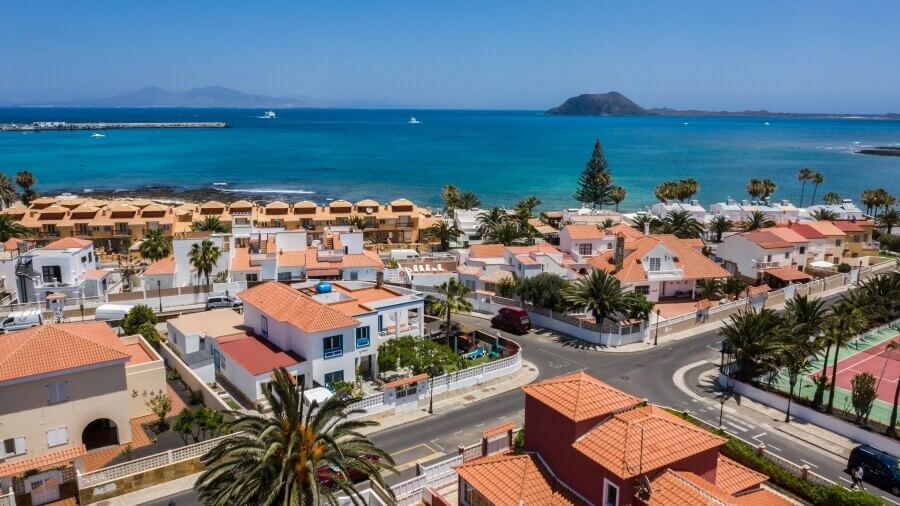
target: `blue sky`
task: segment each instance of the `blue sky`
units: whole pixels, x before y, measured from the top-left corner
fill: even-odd
[[[310,97],[316,102],[344,105],[405,105],[448,108],[504,108],[543,109],[581,92],[620,91],[642,105],[706,109],[847,112],[900,112],[900,1],[867,2],[805,1],[766,2],[695,1],[681,2],[525,1],[388,1],[286,2],[175,1],[135,2],[81,0],[76,2],[0,2],[0,102],[101,97],[149,85],[179,90],[208,85],[218,85],[261,94]]]

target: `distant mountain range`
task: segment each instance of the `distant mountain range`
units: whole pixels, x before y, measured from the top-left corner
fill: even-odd
[[[293,108],[310,106],[309,100],[304,98],[280,97],[252,94],[217,86],[211,86],[196,88],[186,91],[170,91],[156,86],[147,86],[134,91],[103,98],[73,100],[54,103],[38,103],[16,104],[22,106],[54,106],[77,107],[186,107],[209,108]]]
[[[728,111],[679,110],[668,108],[655,108],[647,109],[642,107],[618,92],[612,91],[607,93],[589,94],[582,94],[568,99],[562,104],[545,112],[552,115],[611,116],[724,116],[737,117],[741,116],[752,117],[860,117],[869,118],[900,119],[900,114],[894,113],[888,113],[876,115],[870,114],[793,113],[773,112],[764,110]]]

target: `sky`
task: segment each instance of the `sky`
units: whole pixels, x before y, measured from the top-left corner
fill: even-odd
[[[81,0],[77,2],[0,0],[0,103],[104,97],[150,85],[178,91],[212,84],[272,96],[308,97],[315,104],[345,106],[407,106],[440,108],[545,109],[581,93],[617,90],[643,106],[724,110],[764,109],[788,112],[900,113],[900,1],[656,1],[631,2],[579,1],[325,1],[317,2],[175,1],[133,2]]]

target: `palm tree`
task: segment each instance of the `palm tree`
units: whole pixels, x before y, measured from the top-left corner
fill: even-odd
[[[0,173],[0,200],[4,207],[10,207],[15,202],[18,197],[13,184],[6,174]]]
[[[723,233],[731,230],[734,224],[728,219],[724,216],[721,215],[714,217],[710,224],[710,228],[715,234],[715,242],[721,242]]]
[[[813,173],[812,169],[803,167],[805,168],[801,168],[798,174],[798,180],[802,183],[801,188],[801,193],[799,207],[802,207],[803,202],[804,198],[805,188],[806,183],[810,180]]]
[[[469,191],[461,191],[458,196],[457,208],[467,210],[478,208],[481,204],[480,198],[473,192]]]
[[[157,261],[167,257],[171,254],[172,246],[161,230],[147,230],[140,245],[140,252],[143,258],[153,261]]]
[[[192,230],[197,231],[202,231],[214,233],[224,233],[228,232],[228,225],[215,216],[206,216],[203,220],[192,223]]]
[[[508,219],[508,216],[506,212],[498,207],[494,207],[481,212],[476,218],[477,227],[482,235],[495,228]]]
[[[724,279],[721,283],[720,288],[721,293],[735,299],[747,288],[747,283],[737,277],[732,276]]]
[[[813,217],[818,221],[832,221],[837,219],[837,214],[833,211],[821,208],[819,208],[813,213]]]
[[[836,383],[837,366],[840,348],[845,345],[856,335],[866,329],[868,321],[864,309],[845,300],[832,306],[832,313],[828,320],[827,326],[835,349],[832,367],[832,383]],[[833,412],[833,404],[836,385],[832,384],[829,394],[829,399],[826,412],[830,414]]]
[[[777,187],[776,183],[770,179],[764,179],[761,183],[762,194],[762,198],[767,199],[776,191]]]
[[[690,198],[699,191],[700,185],[698,181],[692,178],[687,178],[677,182],[675,188],[675,193],[678,200],[682,202]]]
[[[810,368],[810,361],[811,347],[807,340],[784,340],[777,345],[776,349],[780,359],[780,363],[788,374],[789,390],[788,402],[785,419],[786,424],[790,422],[790,415],[791,403],[796,385],[800,376],[806,373]]]
[[[753,211],[751,214],[745,217],[741,224],[742,230],[746,232],[775,226],[775,222],[767,218],[763,212],[759,211]]]
[[[33,188],[37,183],[37,180],[31,172],[24,170],[15,174],[15,182],[23,189],[22,199],[24,205],[28,206],[35,195]]]
[[[746,189],[748,193],[752,198],[756,199],[762,196],[764,192],[763,183],[760,179],[753,178],[747,183]]]
[[[334,480],[335,488],[324,487],[317,479],[317,470],[324,467],[336,469],[345,477],[352,473],[360,473],[390,492],[381,473],[387,471],[395,472],[393,458],[361,433],[361,429],[378,425],[376,421],[350,420],[350,416],[363,412],[349,409],[349,401],[338,396],[332,396],[320,405],[315,401],[307,405],[289,373],[282,368],[274,370],[275,380],[264,385],[262,390],[273,411],[268,415],[234,413],[235,419],[226,423],[223,430],[237,434],[221,441],[202,458],[205,469],[197,481],[197,489],[204,504],[221,506],[234,504],[289,505],[338,504],[338,494],[349,496],[353,503],[363,504],[364,499],[346,478]]]
[[[207,285],[211,284],[210,276],[216,265],[221,255],[221,249],[208,239],[204,239],[202,242],[193,244],[190,249],[188,255],[190,264],[197,270],[198,280],[201,276],[205,276]]]
[[[824,182],[824,176],[818,172],[814,172],[810,178],[810,180],[814,183],[814,187],[812,195],[811,204],[815,204],[815,197],[817,190],[818,186]]]
[[[900,213],[895,209],[889,209],[876,216],[876,223],[880,226],[886,228],[886,234],[891,235],[893,227],[900,224]]]
[[[721,293],[721,283],[719,280],[711,278],[703,278],[697,282],[697,288],[699,288],[704,298],[711,300],[716,299]]]
[[[810,330],[812,334],[821,334],[820,329],[826,320],[827,308],[824,300],[820,299],[810,299],[807,295],[793,297],[785,305],[785,319],[793,326],[804,326]]]
[[[618,212],[620,203],[625,200],[627,192],[625,188],[621,186],[615,186],[611,189],[610,196],[611,200],[615,205],[615,211]]]
[[[828,192],[823,195],[823,200],[824,204],[829,205],[838,205],[841,201],[841,197],[838,193],[834,192]]]
[[[449,242],[457,240],[460,234],[459,230],[453,221],[440,219],[427,230],[426,237],[440,241],[440,251],[447,251],[449,248]]]
[[[460,191],[457,186],[451,184],[447,184],[442,187],[441,194],[442,200],[444,200],[445,205],[444,209],[447,214],[452,214],[453,210],[458,207],[458,204]]]
[[[870,308],[874,317],[884,323],[890,322],[896,315],[900,309],[900,273],[896,271],[890,273],[877,276],[866,280],[860,287],[859,291],[866,299],[865,305]]]
[[[665,181],[657,186],[655,190],[655,197],[661,201],[672,200],[677,198],[678,192],[678,183],[674,181]]]
[[[353,215],[348,218],[348,224],[358,231],[364,231],[367,226],[367,220],[364,216],[358,215]]]
[[[565,300],[575,307],[584,308],[593,314],[597,323],[601,324],[603,320],[617,313],[623,313],[629,311],[629,304],[617,278],[603,270],[594,269],[589,275],[579,280],[565,290],[564,295]]]
[[[542,204],[542,201],[536,196],[532,195],[525,198],[521,200],[516,204],[515,208],[518,210],[528,210],[523,214],[527,214],[530,217],[534,209]]]
[[[611,218],[607,218],[605,219],[604,219],[600,226],[601,229],[605,229],[613,227],[615,225],[615,221]]]
[[[437,292],[439,296],[433,299],[429,306],[429,312],[436,316],[446,316],[446,323],[445,336],[446,342],[449,346],[452,330],[451,313],[471,312],[472,305],[467,296],[472,292],[467,286],[454,277],[439,286]],[[453,350],[457,351],[456,340],[454,335]]]
[[[0,214],[0,242],[5,242],[11,238],[23,238],[29,236],[30,234],[29,230],[18,222],[13,219],[10,215],[4,214]]]
[[[733,347],[735,360],[738,367],[737,375],[739,380],[746,381],[752,380],[761,374],[775,371],[778,353],[777,344],[782,336],[782,319],[777,313],[770,309],[750,309],[741,311],[730,318],[719,331],[721,336],[730,341]]]
[[[510,220],[506,220],[491,229],[488,229],[484,235],[484,239],[489,243],[496,243],[508,246],[516,243],[520,243],[530,235],[521,226],[519,222]]]
[[[700,237],[704,227],[686,211],[682,210],[675,210],[668,213],[662,221],[660,228],[661,233],[672,234],[681,239],[696,238]]]
[[[643,232],[648,225],[651,232],[652,231],[659,226],[660,221],[656,217],[646,213],[644,214],[640,214],[635,218],[633,220],[633,227]]]
[[[879,200],[877,190],[873,189],[867,189],[862,192],[860,200],[866,207],[866,215],[872,215],[873,208],[877,205]]]

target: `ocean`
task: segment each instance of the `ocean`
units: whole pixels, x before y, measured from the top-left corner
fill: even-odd
[[[801,189],[795,173],[807,165],[826,177],[817,194],[833,191],[856,200],[863,189],[879,186],[900,195],[900,158],[854,154],[854,150],[867,146],[900,146],[900,121],[866,119],[691,117],[549,117],[537,111],[365,110],[303,109],[277,111],[277,120],[260,119],[261,110],[159,108],[146,109],[0,108],[0,122],[65,121],[71,122],[226,121],[229,129],[107,130],[103,139],[91,138],[91,131],[23,133],[0,132],[0,170],[11,177],[17,170],[28,169],[38,178],[38,192],[131,189],[160,184],[182,189],[208,188],[257,195],[259,200],[313,200],[373,198],[382,202],[403,196],[425,206],[438,206],[442,184],[450,183],[478,193],[485,205],[512,205],[523,196],[537,195],[548,209],[576,206],[572,195],[579,174],[590,155],[594,138],[602,140],[615,182],[629,192],[621,208],[633,210],[652,204],[655,185],[666,179],[692,177],[702,183],[697,197],[706,205],[728,197],[745,198],[745,184],[750,177],[774,179],[778,186],[774,198],[798,201]],[[413,115],[421,124],[407,123]]]

